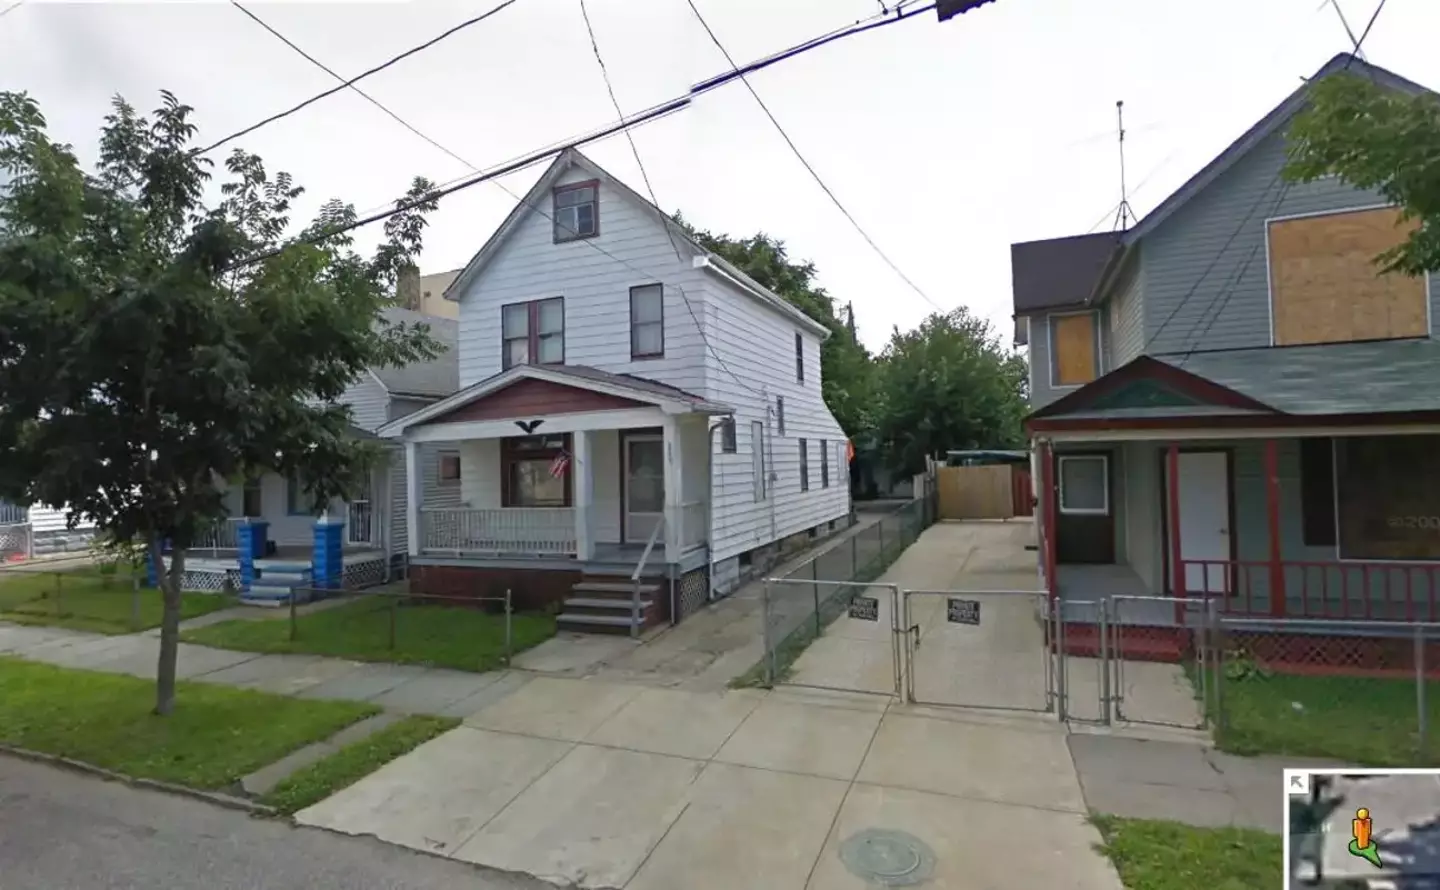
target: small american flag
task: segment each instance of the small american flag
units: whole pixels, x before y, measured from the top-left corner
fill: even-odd
[[[553,460],[549,469],[550,475],[555,478],[559,478],[563,476],[568,468],[570,461],[570,456],[565,452],[560,452]]]

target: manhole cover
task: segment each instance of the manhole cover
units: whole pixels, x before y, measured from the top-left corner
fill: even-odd
[[[854,834],[842,843],[839,850],[840,858],[850,872],[864,880],[886,887],[914,886],[930,877],[934,864],[934,854],[923,841],[905,832],[875,829],[869,829]]]

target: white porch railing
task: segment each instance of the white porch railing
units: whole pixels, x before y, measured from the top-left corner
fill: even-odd
[[[708,513],[706,504],[702,501],[691,501],[669,509],[675,516],[669,520],[676,528],[676,539],[682,552],[707,541],[708,537]]]
[[[347,509],[346,538],[348,544],[370,544],[377,543],[374,534],[375,530],[374,521],[374,509],[373,504],[367,501],[348,502]]]
[[[191,549],[195,551],[204,550],[213,553],[224,550],[238,550],[237,528],[247,522],[246,518],[229,518],[217,523],[210,528],[199,533],[196,537]]]
[[[570,556],[576,553],[576,512],[570,508],[507,508],[501,509],[429,508],[421,507],[421,550],[427,555],[442,555],[519,554],[535,556]]]

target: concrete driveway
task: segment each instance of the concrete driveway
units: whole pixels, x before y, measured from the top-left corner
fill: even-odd
[[[1121,890],[1111,864],[1092,848],[1101,838],[1085,819],[1086,808],[1062,724],[1044,716],[902,705],[893,697],[802,689],[699,691],[586,679],[530,676],[465,719],[465,725],[422,746],[339,794],[297,815],[300,822],[583,887],[634,890],[765,888],[769,890],[862,890],[877,885],[876,875],[907,875],[936,890],[1028,887]],[[929,530],[892,568],[884,580],[911,587],[940,588],[955,581],[957,567],[984,549],[993,531],[941,524]],[[802,659],[796,677],[869,677],[873,649],[889,652],[883,632],[840,621]],[[1021,616],[997,615],[988,649],[996,657],[1024,643]],[[1024,527],[1012,525],[997,534],[1024,535]],[[969,673],[982,659],[953,668]]]

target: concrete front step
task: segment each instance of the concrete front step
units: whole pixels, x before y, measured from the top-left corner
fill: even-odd
[[[286,572],[276,572],[267,570],[257,574],[257,579],[263,579],[263,583],[273,586],[310,586],[311,576],[308,571],[302,573]]]
[[[253,605],[278,607],[289,604],[291,598],[297,595],[295,587],[303,587],[303,584],[295,586],[259,583],[253,583],[249,591],[241,594],[240,599],[242,603]],[[308,601],[308,591],[300,596],[299,602]]]
[[[631,630],[631,615],[573,613],[568,611],[559,614],[556,619],[558,629],[564,631],[592,633],[629,634]],[[642,614],[641,627],[645,625],[645,618]]]
[[[588,595],[615,596],[622,597],[628,601],[635,592],[636,585],[630,582],[615,582],[583,579],[572,586],[572,591]],[[660,585],[643,583],[638,586],[641,596],[652,595],[660,591]]]

